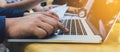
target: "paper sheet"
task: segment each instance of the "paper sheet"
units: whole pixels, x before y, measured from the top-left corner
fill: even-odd
[[[66,13],[67,9],[68,9],[67,4],[65,4],[63,5],[52,9],[49,11],[56,13],[59,17],[61,20],[63,18],[65,13]]]

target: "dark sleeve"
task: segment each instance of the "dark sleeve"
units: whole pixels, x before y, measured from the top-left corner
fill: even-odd
[[[26,10],[19,10],[11,8],[0,8],[0,16],[6,16],[7,18],[10,17],[19,17],[24,15],[24,12],[26,12]]]
[[[5,16],[0,16],[0,42],[1,44],[4,40],[6,36],[5,25]]]

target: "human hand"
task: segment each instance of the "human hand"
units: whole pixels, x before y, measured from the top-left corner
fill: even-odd
[[[48,11],[53,8],[60,6],[61,5],[49,5],[44,8]]]
[[[26,12],[25,14],[24,12],[24,16],[35,14],[43,14],[54,18],[59,21],[59,17],[54,13],[49,11],[45,12],[40,12],[28,13]]]
[[[34,7],[34,9],[32,9],[36,12],[43,12],[48,11],[53,8],[60,6],[58,5],[49,5],[44,7],[38,6]]]
[[[50,35],[55,31],[56,31],[57,28],[59,28],[63,30],[64,32],[68,32],[68,29],[63,26],[56,18],[58,18],[54,15],[50,14],[48,14],[48,12],[45,13],[33,14],[22,17],[16,18],[7,18],[6,21],[6,30],[9,37],[14,38],[23,38],[31,36],[37,36],[39,38],[43,38],[49,35]],[[51,13],[50,11],[49,13]]]
[[[72,7],[68,7],[68,8],[67,12],[71,13],[78,14],[81,9],[81,8]]]

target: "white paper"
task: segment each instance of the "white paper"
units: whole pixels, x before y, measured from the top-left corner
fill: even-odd
[[[67,9],[68,9],[67,4],[65,4],[63,5],[52,9],[49,11],[56,13],[59,17],[61,20],[63,18],[65,13],[66,13]]]

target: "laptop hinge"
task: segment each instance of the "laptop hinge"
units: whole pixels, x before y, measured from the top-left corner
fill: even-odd
[[[86,23],[88,24],[90,28],[93,32],[95,35],[100,35],[101,37],[100,33],[94,26],[89,20],[85,19]]]

